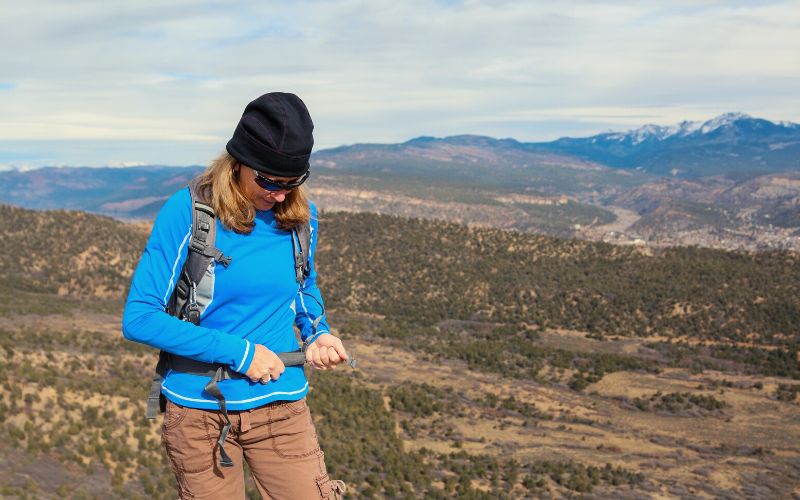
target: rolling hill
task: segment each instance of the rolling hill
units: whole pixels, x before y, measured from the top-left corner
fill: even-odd
[[[702,249],[643,249],[373,214],[323,213],[317,265],[331,320],[361,363],[357,372],[311,374],[310,404],[332,476],[347,481],[353,497],[506,498],[590,495],[597,498],[680,497],[790,497],[800,486],[798,436],[800,363],[797,340],[800,260],[794,254],[779,252],[753,254]],[[153,350],[123,340],[119,330],[122,298],[147,236],[146,228],[77,211],[38,212],[0,205],[0,234],[10,249],[0,260],[0,342],[6,361],[0,368],[0,496],[173,498],[172,476],[158,442],[158,428],[142,419],[147,384],[155,358]]]

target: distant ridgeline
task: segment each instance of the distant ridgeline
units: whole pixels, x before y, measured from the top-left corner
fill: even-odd
[[[552,142],[537,145],[551,151],[571,155],[615,168],[636,169],[658,175],[690,177],[744,173],[750,174],[786,171],[800,169],[800,124],[785,122],[776,123],[741,113],[727,113],[706,121],[685,121],[673,126],[648,125],[626,132],[609,132],[585,138],[562,138]]]
[[[800,124],[776,123],[738,113],[729,113],[704,122],[685,122],[672,126],[647,125],[627,132],[611,132],[585,138],[563,138],[547,143],[529,143],[467,134],[443,138],[419,137],[399,144],[355,144],[314,152],[308,188],[319,207],[329,211],[367,212],[461,223],[465,225],[517,230],[551,236],[623,243],[645,242],[654,245],[692,245],[717,248],[761,250],[784,249],[800,250]],[[0,202],[33,209],[79,209],[123,219],[153,219],[166,199],[203,169],[199,167],[142,166],[126,168],[47,168],[25,171],[0,171]]]
[[[728,113],[704,122],[685,121],[673,126],[648,125],[626,132],[609,132],[585,138],[564,137],[550,142],[531,143],[473,135],[460,135],[442,138],[420,137],[398,144],[357,144],[316,151],[312,157],[312,183],[321,176],[344,181],[344,186],[365,190],[387,190],[428,199],[465,202],[486,201],[484,194],[563,195],[601,205],[622,191],[662,178],[702,178],[712,176],[727,176],[736,180],[800,170],[800,124],[785,122],[777,123],[739,113]],[[155,165],[123,168],[51,167],[27,171],[0,171],[0,201],[29,208],[44,209],[77,209],[123,217],[152,218],[165,198],[203,169],[199,166],[167,167]]]
[[[12,171],[0,172],[0,201],[28,208],[51,210],[57,209],[80,210],[127,218],[152,219],[169,196],[180,188],[187,185],[189,180],[204,169],[198,166],[188,167],[147,166],[118,168],[66,167],[62,168],[50,167],[27,171]]]
[[[558,352],[542,351],[531,342],[542,329],[557,328],[583,331],[597,338],[612,336],[666,336],[675,340],[712,341],[705,352],[694,352],[702,347],[659,344],[659,350],[678,364],[690,354],[708,354],[763,373],[799,377],[796,334],[800,329],[800,255],[778,252],[751,254],[692,248],[647,249],[548,237],[370,214],[323,213],[317,261],[321,286],[335,323],[349,335],[376,335],[396,339],[412,347],[423,341],[434,352],[472,361],[477,353],[507,352],[493,369],[505,373],[516,363],[525,365],[516,375],[535,377],[542,364],[559,362]],[[119,311],[131,276],[148,235],[141,230],[105,217],[66,211],[37,212],[0,205],[0,231],[7,251],[0,254],[0,314],[52,312],[82,301],[97,310]],[[595,376],[616,367],[623,370],[629,360],[621,359],[594,359]],[[478,326],[455,329],[448,327],[455,320]]]

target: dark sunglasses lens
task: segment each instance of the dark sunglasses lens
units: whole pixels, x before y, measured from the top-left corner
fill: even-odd
[[[309,178],[309,172],[307,172],[301,177],[293,181],[284,183],[284,182],[275,181],[271,179],[264,177],[257,173],[254,181],[262,188],[270,191],[291,190],[300,186]]]
[[[278,191],[284,189],[282,186],[275,182],[268,179],[257,176],[254,181],[262,188],[269,191]]]

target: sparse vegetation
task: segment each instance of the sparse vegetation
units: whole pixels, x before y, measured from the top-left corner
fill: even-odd
[[[788,495],[781,473],[793,474],[800,469],[762,444],[700,443],[650,434],[656,430],[639,425],[629,434],[627,417],[677,422],[680,414],[730,427],[742,394],[785,412],[794,412],[798,406],[775,401],[797,401],[800,385],[753,379],[753,374],[800,378],[797,354],[799,259],[788,253],[753,255],[690,249],[667,249],[646,257],[635,249],[370,215],[326,214],[317,262],[332,321],[347,339],[390,346],[458,376],[479,372],[492,386],[473,392],[435,380],[369,380],[357,372],[314,374],[309,399],[332,476],[348,481],[356,497],[429,498],[494,498],[612,496],[624,490],[691,496],[702,490],[710,496],[740,496],[750,489],[705,489],[705,472],[692,461],[691,486],[651,480],[670,471],[654,458],[651,470],[641,457],[662,453],[670,459],[719,461],[722,456],[757,456],[770,476],[758,483],[775,497]],[[0,327],[0,442],[32,459],[67,464],[49,482],[4,484],[0,495],[30,497],[55,494],[65,497],[165,498],[174,496],[174,478],[161,450],[157,427],[143,419],[144,398],[156,353],[148,348],[125,341],[115,330],[120,318],[106,314],[92,321],[115,323],[112,329],[81,325],[76,320],[100,313],[116,313],[145,236],[122,229],[113,220],[89,216],[63,212],[40,214],[13,209],[16,223],[42,228],[43,240],[1,224],[0,231],[19,253],[0,260],[0,271],[10,278],[0,285],[0,315],[9,320]],[[672,387],[637,398],[608,395],[612,385],[640,378]],[[557,327],[589,333],[597,350],[545,342]],[[646,337],[658,334],[670,338],[615,353],[606,348],[617,337]],[[82,254],[77,275],[68,279],[60,271],[59,260],[71,262]],[[720,369],[731,380],[691,374]],[[627,453],[650,442],[668,448]],[[623,435],[632,441],[622,445],[605,440]],[[74,246],[49,250],[58,240]],[[43,319],[41,324],[21,315],[27,312]],[[119,249],[97,254],[88,247]],[[248,498],[257,495],[249,483]]]
[[[690,368],[697,371],[705,369],[728,370],[736,370],[748,373],[772,376],[790,377],[796,379],[800,379],[800,345],[795,341],[786,345],[769,348],[719,344],[703,345],[694,345],[684,342],[667,342],[648,343],[647,346],[656,350],[667,356],[670,365]]]
[[[775,395],[776,398],[781,401],[786,401],[790,402],[795,401],[800,393],[800,384],[779,384],[776,390]]]
[[[426,417],[445,410],[449,413],[457,412],[459,404],[458,396],[453,391],[435,387],[428,384],[415,384],[411,383],[390,387],[387,392],[390,398],[392,409],[409,414],[413,417]]]
[[[659,335],[726,341],[761,342],[791,347],[792,333],[800,328],[800,258],[794,254],[777,252],[752,254],[693,248],[654,249],[651,257],[633,248],[486,229],[465,228],[451,224],[368,214],[325,214],[317,264],[329,272],[319,274],[330,305],[338,310],[366,310],[399,321],[430,327],[447,320],[481,320],[511,324],[523,322],[541,328],[564,328],[608,335],[638,336]],[[387,252],[386,248],[402,248],[403,252]]]
[[[698,410],[702,410],[709,413],[717,413],[728,406],[725,402],[718,399],[711,395],[689,393],[687,392],[676,392],[664,394],[657,392],[649,397],[642,398],[638,397],[634,398],[630,403],[640,411],[650,411],[665,412],[675,414],[686,414]]]

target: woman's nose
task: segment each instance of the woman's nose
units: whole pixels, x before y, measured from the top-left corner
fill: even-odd
[[[288,191],[280,190],[282,191],[276,191],[272,193],[271,198],[280,203],[284,201]]]

